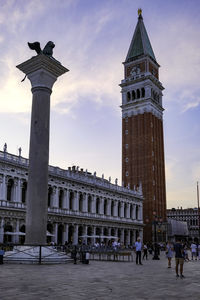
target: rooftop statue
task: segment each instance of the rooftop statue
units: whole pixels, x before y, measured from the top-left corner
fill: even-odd
[[[41,54],[43,54],[47,56],[52,57],[53,55],[53,49],[55,46],[55,44],[51,41],[49,41],[46,45],[43,50],[41,50],[40,43],[36,41],[37,42],[31,43],[28,42],[28,45],[31,50],[35,50],[38,55]]]

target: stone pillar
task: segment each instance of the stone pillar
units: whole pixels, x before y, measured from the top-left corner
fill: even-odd
[[[3,181],[4,175],[2,175],[4,174],[0,175],[0,200],[3,200]]]
[[[68,239],[69,225],[67,224],[64,225],[64,229],[63,240],[64,238],[63,244],[65,244],[66,240],[68,243]]]
[[[117,217],[118,215],[118,202],[116,201],[114,201],[114,217]]]
[[[16,225],[15,232],[19,232],[19,219],[16,220]],[[19,244],[19,235],[16,235],[15,238],[15,243],[18,244]]]
[[[101,197],[99,197],[100,201],[100,214],[103,215],[104,215],[104,204],[105,198]]]
[[[127,210],[126,215],[127,213],[127,218],[130,219],[130,203],[127,203]]]
[[[75,223],[74,228],[73,241],[73,245],[77,245],[78,243],[78,225],[76,224]]]
[[[69,209],[69,191],[65,189],[64,188],[63,194],[64,192],[63,199],[63,209]]]
[[[86,225],[84,226],[83,227],[83,235],[86,236],[87,234],[87,230],[88,226]],[[87,237],[85,237],[84,236],[83,241],[87,246]]]
[[[121,245],[124,245],[124,229],[121,229],[121,233],[120,240]]]
[[[58,239],[58,225],[56,222],[54,225],[54,234],[53,232],[54,236],[54,243],[56,243],[57,245]]]
[[[19,179],[18,178],[14,178],[14,187],[12,201],[14,202],[18,202],[17,198],[18,196],[18,183]]]
[[[124,218],[124,202],[121,202],[120,213],[120,217]]]
[[[17,189],[16,198],[16,202],[20,202],[21,204],[22,200],[22,182],[20,178],[18,178]]]
[[[110,216],[111,216],[111,199],[107,199],[107,215]]]
[[[130,230],[128,228],[127,233],[126,245],[129,246],[130,244]]]
[[[58,196],[59,191],[58,187],[54,186],[53,189],[53,207],[58,208],[58,198],[59,194]]]
[[[33,96],[32,101],[31,129],[30,136],[29,159],[28,181],[27,196],[26,223],[26,238],[25,243],[38,245],[41,244],[46,244],[47,211],[48,189],[48,175],[49,153],[49,129],[50,107],[50,97],[53,85],[59,76],[68,71],[56,60],[43,54],[41,54],[33,57],[27,61],[17,66],[17,68],[26,74],[31,83]]]
[[[88,194],[86,194],[88,193],[84,194],[83,199],[83,212],[88,212]]]
[[[95,195],[90,196],[92,197],[92,213],[96,213],[96,202],[97,196]]]
[[[4,222],[5,224],[4,218],[2,218],[0,224],[0,244],[2,244],[4,239]]]

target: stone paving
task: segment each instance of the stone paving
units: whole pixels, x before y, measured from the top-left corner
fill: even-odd
[[[114,262],[90,261],[89,266],[79,263],[75,265],[71,263],[58,265],[36,265],[6,264],[0,265],[0,299],[3,300],[28,300],[56,299],[79,300],[92,300],[123,299],[128,300],[159,299],[163,300],[168,299],[188,299],[193,300],[200,299],[200,261],[191,261],[184,264],[184,279],[176,279],[174,267],[175,262],[173,258],[171,270],[167,268],[167,260],[162,252],[161,258],[158,262],[151,259],[143,261],[143,265],[136,265],[135,262]]]

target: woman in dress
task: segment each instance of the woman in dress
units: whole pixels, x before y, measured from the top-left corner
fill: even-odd
[[[168,259],[168,268],[171,268],[171,262],[173,255],[173,246],[169,240],[166,246],[166,256]]]

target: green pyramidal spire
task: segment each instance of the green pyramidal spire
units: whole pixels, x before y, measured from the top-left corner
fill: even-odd
[[[140,8],[138,11],[139,18],[138,16],[138,22],[136,26],[135,30],[128,53],[126,58],[126,62],[132,61],[142,55],[147,55],[151,57],[155,62],[156,60],[153,50],[151,46],[150,40],[149,40],[147,32],[143,22],[142,11]]]

